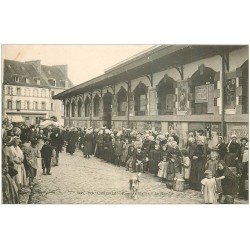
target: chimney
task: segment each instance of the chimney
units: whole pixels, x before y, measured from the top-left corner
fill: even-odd
[[[39,73],[41,74],[41,61],[39,60],[36,60],[32,61],[27,61],[24,63],[29,64],[30,64],[34,66]]]
[[[56,67],[60,69],[63,73],[66,79],[68,75],[68,65],[55,65],[52,67]]]

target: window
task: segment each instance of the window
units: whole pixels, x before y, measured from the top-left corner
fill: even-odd
[[[70,115],[70,103],[67,103],[66,106],[66,117],[69,117]]]
[[[195,103],[194,101],[192,113],[196,115],[203,114],[208,114],[213,112],[208,111],[211,109],[211,105],[214,105],[214,100],[208,100],[209,96],[210,96],[208,93],[208,89],[207,85],[210,84],[215,84],[215,74],[216,72],[212,69],[203,65],[201,65],[197,71],[191,76],[190,93],[194,94],[195,98]]]
[[[33,108],[34,110],[38,110],[38,102],[34,101],[36,102],[33,102]]]
[[[11,91],[12,93],[11,88],[12,87],[7,87],[7,94],[10,95],[11,95]]]
[[[124,116],[126,115],[127,105],[127,91],[123,88],[121,88],[117,94],[117,110],[118,116]]]
[[[93,101],[94,109],[94,115],[95,117],[99,116],[100,102],[100,97],[96,94]]]
[[[17,95],[19,95],[20,97],[21,93],[21,88],[17,88]]]
[[[12,109],[12,101],[11,100],[7,100],[7,109]]]
[[[14,80],[15,82],[19,82],[19,77],[18,76],[14,76]]]
[[[36,124],[39,124],[40,122],[40,117],[36,117]]]
[[[27,108],[29,111],[30,107],[30,103],[31,102],[27,101]]]
[[[75,101],[73,101],[72,106],[72,117],[75,117],[76,115],[76,105]]]
[[[29,84],[30,83],[30,79],[26,77],[24,77],[24,79],[25,83]]]
[[[175,90],[174,85],[175,81],[172,78],[165,75],[163,79],[161,80],[157,86],[157,94],[158,100],[157,107],[159,116],[160,115],[169,115],[173,114],[173,111],[175,107]]]
[[[37,85],[40,85],[41,83],[41,82],[39,78],[35,78],[34,80]]]
[[[217,98],[214,98],[214,106],[217,106]]]
[[[78,117],[81,117],[82,115],[82,102],[80,98],[78,101],[78,110],[77,114],[78,112]]]
[[[140,116],[146,115],[147,107],[147,89],[146,85],[141,82],[140,82],[136,88],[135,87],[134,95],[135,105],[134,109],[135,111],[135,115]]]
[[[33,94],[36,98],[38,95],[38,93],[37,89],[35,89],[33,90]]]
[[[21,110],[21,101],[16,101],[16,108],[17,110]]]
[[[41,97],[45,97],[46,94],[44,89],[42,89],[41,92]]]
[[[54,79],[48,79],[49,84],[52,86],[56,86],[56,80]]]
[[[55,104],[51,103],[51,111],[55,110],[54,109],[54,105]]]
[[[42,110],[46,110],[46,103],[44,102],[42,102],[41,105]]]
[[[90,99],[88,96],[85,101],[85,117],[89,117],[90,115]]]
[[[51,91],[51,97],[53,97],[55,95],[54,91]]]

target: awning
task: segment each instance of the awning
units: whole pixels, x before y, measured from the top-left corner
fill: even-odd
[[[12,121],[10,122],[15,122],[16,123],[20,122],[24,122],[24,120],[22,116],[20,115],[12,115],[10,120]]]

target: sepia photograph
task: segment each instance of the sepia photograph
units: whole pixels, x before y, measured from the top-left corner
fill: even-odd
[[[249,132],[249,45],[183,44],[170,44],[76,45],[2,44],[2,204],[204,204],[249,204],[248,148]]]

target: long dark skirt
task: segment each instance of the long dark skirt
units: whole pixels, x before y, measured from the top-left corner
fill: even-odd
[[[102,156],[102,147],[103,149],[102,144],[97,144],[96,147],[95,155],[97,158],[101,158]]]
[[[15,185],[13,179],[8,175],[10,174],[2,174],[2,200],[3,204],[16,204],[20,203],[19,200],[18,194],[17,192],[17,188],[13,185]]]
[[[190,187],[195,190],[201,190],[201,181],[204,177],[205,165],[205,159],[201,158],[193,160],[192,160],[190,172],[190,180],[189,178]]]
[[[69,141],[67,146],[66,149],[66,153],[74,154],[73,153],[75,152],[76,148],[76,142],[72,140],[73,141]]]

